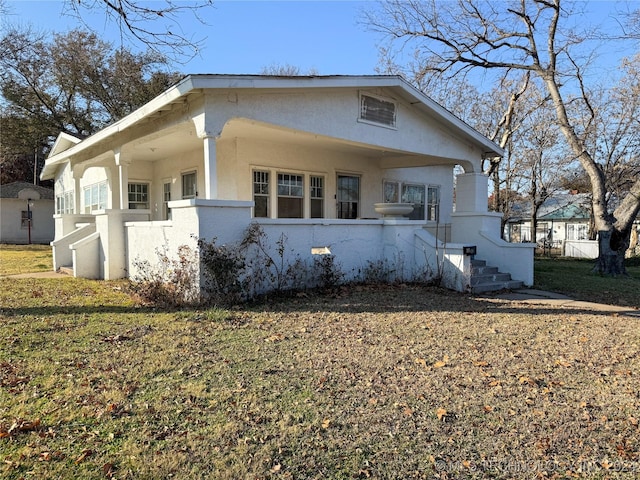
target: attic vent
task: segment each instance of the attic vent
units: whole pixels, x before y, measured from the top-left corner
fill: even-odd
[[[394,102],[386,100],[368,95],[362,94],[360,98],[360,120],[386,126],[392,127],[396,127],[396,105]]]

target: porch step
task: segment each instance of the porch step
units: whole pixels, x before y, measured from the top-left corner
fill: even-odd
[[[63,266],[58,268],[58,273],[65,274],[71,276],[73,276],[73,266]]]
[[[471,293],[480,293],[510,289],[517,289],[523,287],[523,283],[512,279],[510,274],[499,272],[498,268],[486,265],[486,261],[473,259],[472,262],[472,272],[470,282]]]

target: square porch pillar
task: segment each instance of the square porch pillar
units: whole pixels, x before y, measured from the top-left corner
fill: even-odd
[[[213,200],[218,198],[217,162],[216,142],[216,138],[212,136],[203,136],[204,146],[204,171],[205,193],[205,198]]]
[[[484,213],[488,211],[488,176],[482,173],[465,173],[457,176],[456,191],[456,213],[463,212],[473,212]]]

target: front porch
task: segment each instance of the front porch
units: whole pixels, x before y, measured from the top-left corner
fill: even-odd
[[[197,251],[197,239],[215,240],[218,245],[239,244],[251,223],[258,223],[269,241],[268,249],[274,257],[278,255],[278,241],[285,239],[286,258],[281,260],[290,264],[311,265],[315,252],[330,253],[344,275],[344,281],[366,281],[375,268],[383,268],[388,281],[408,281],[427,282],[437,280],[444,286],[459,291],[472,291],[473,259],[482,259],[526,285],[533,284],[533,244],[508,244],[499,237],[500,216],[489,212],[455,212],[449,224],[432,223],[398,218],[364,219],[278,219],[256,218],[252,216],[253,202],[191,199],[171,202],[172,219],[165,221],[150,221],[150,212],[135,210],[103,210],[89,216],[65,215],[55,219],[73,230],[52,243],[55,269],[71,265],[75,276],[110,279],[139,276],[141,265],[157,265],[160,254],[176,255],[182,245]],[[472,175],[459,180],[459,184],[479,180],[480,176]],[[467,246],[475,246],[475,257],[464,251]],[[466,192],[474,190],[467,185]]]

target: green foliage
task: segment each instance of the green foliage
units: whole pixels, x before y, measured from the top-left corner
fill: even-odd
[[[158,95],[182,76],[178,73],[165,71],[166,62],[156,54],[134,53],[122,47],[117,49],[111,44],[100,40],[95,34],[79,29],[50,37],[24,29],[10,28],[0,39],[0,90],[4,106],[1,118],[3,129],[0,157],[2,164],[2,183],[32,179],[34,153],[42,160],[47,154],[57,135],[62,132],[83,138],[126,115]]]
[[[601,303],[636,307],[640,309],[640,266],[636,260],[630,260],[626,262],[628,277],[617,277],[603,276],[592,273],[594,261],[590,260],[567,258],[552,258],[536,257],[535,262],[535,287],[543,289],[564,293],[575,299]]]
[[[69,278],[0,280],[0,477],[4,479],[182,479],[441,478],[506,480],[516,478],[633,478],[640,435],[637,401],[640,384],[639,330],[631,318],[600,315],[584,310],[475,298],[439,289],[414,286],[344,288],[339,295],[308,294],[250,308],[157,310],[135,305],[120,283]]]

